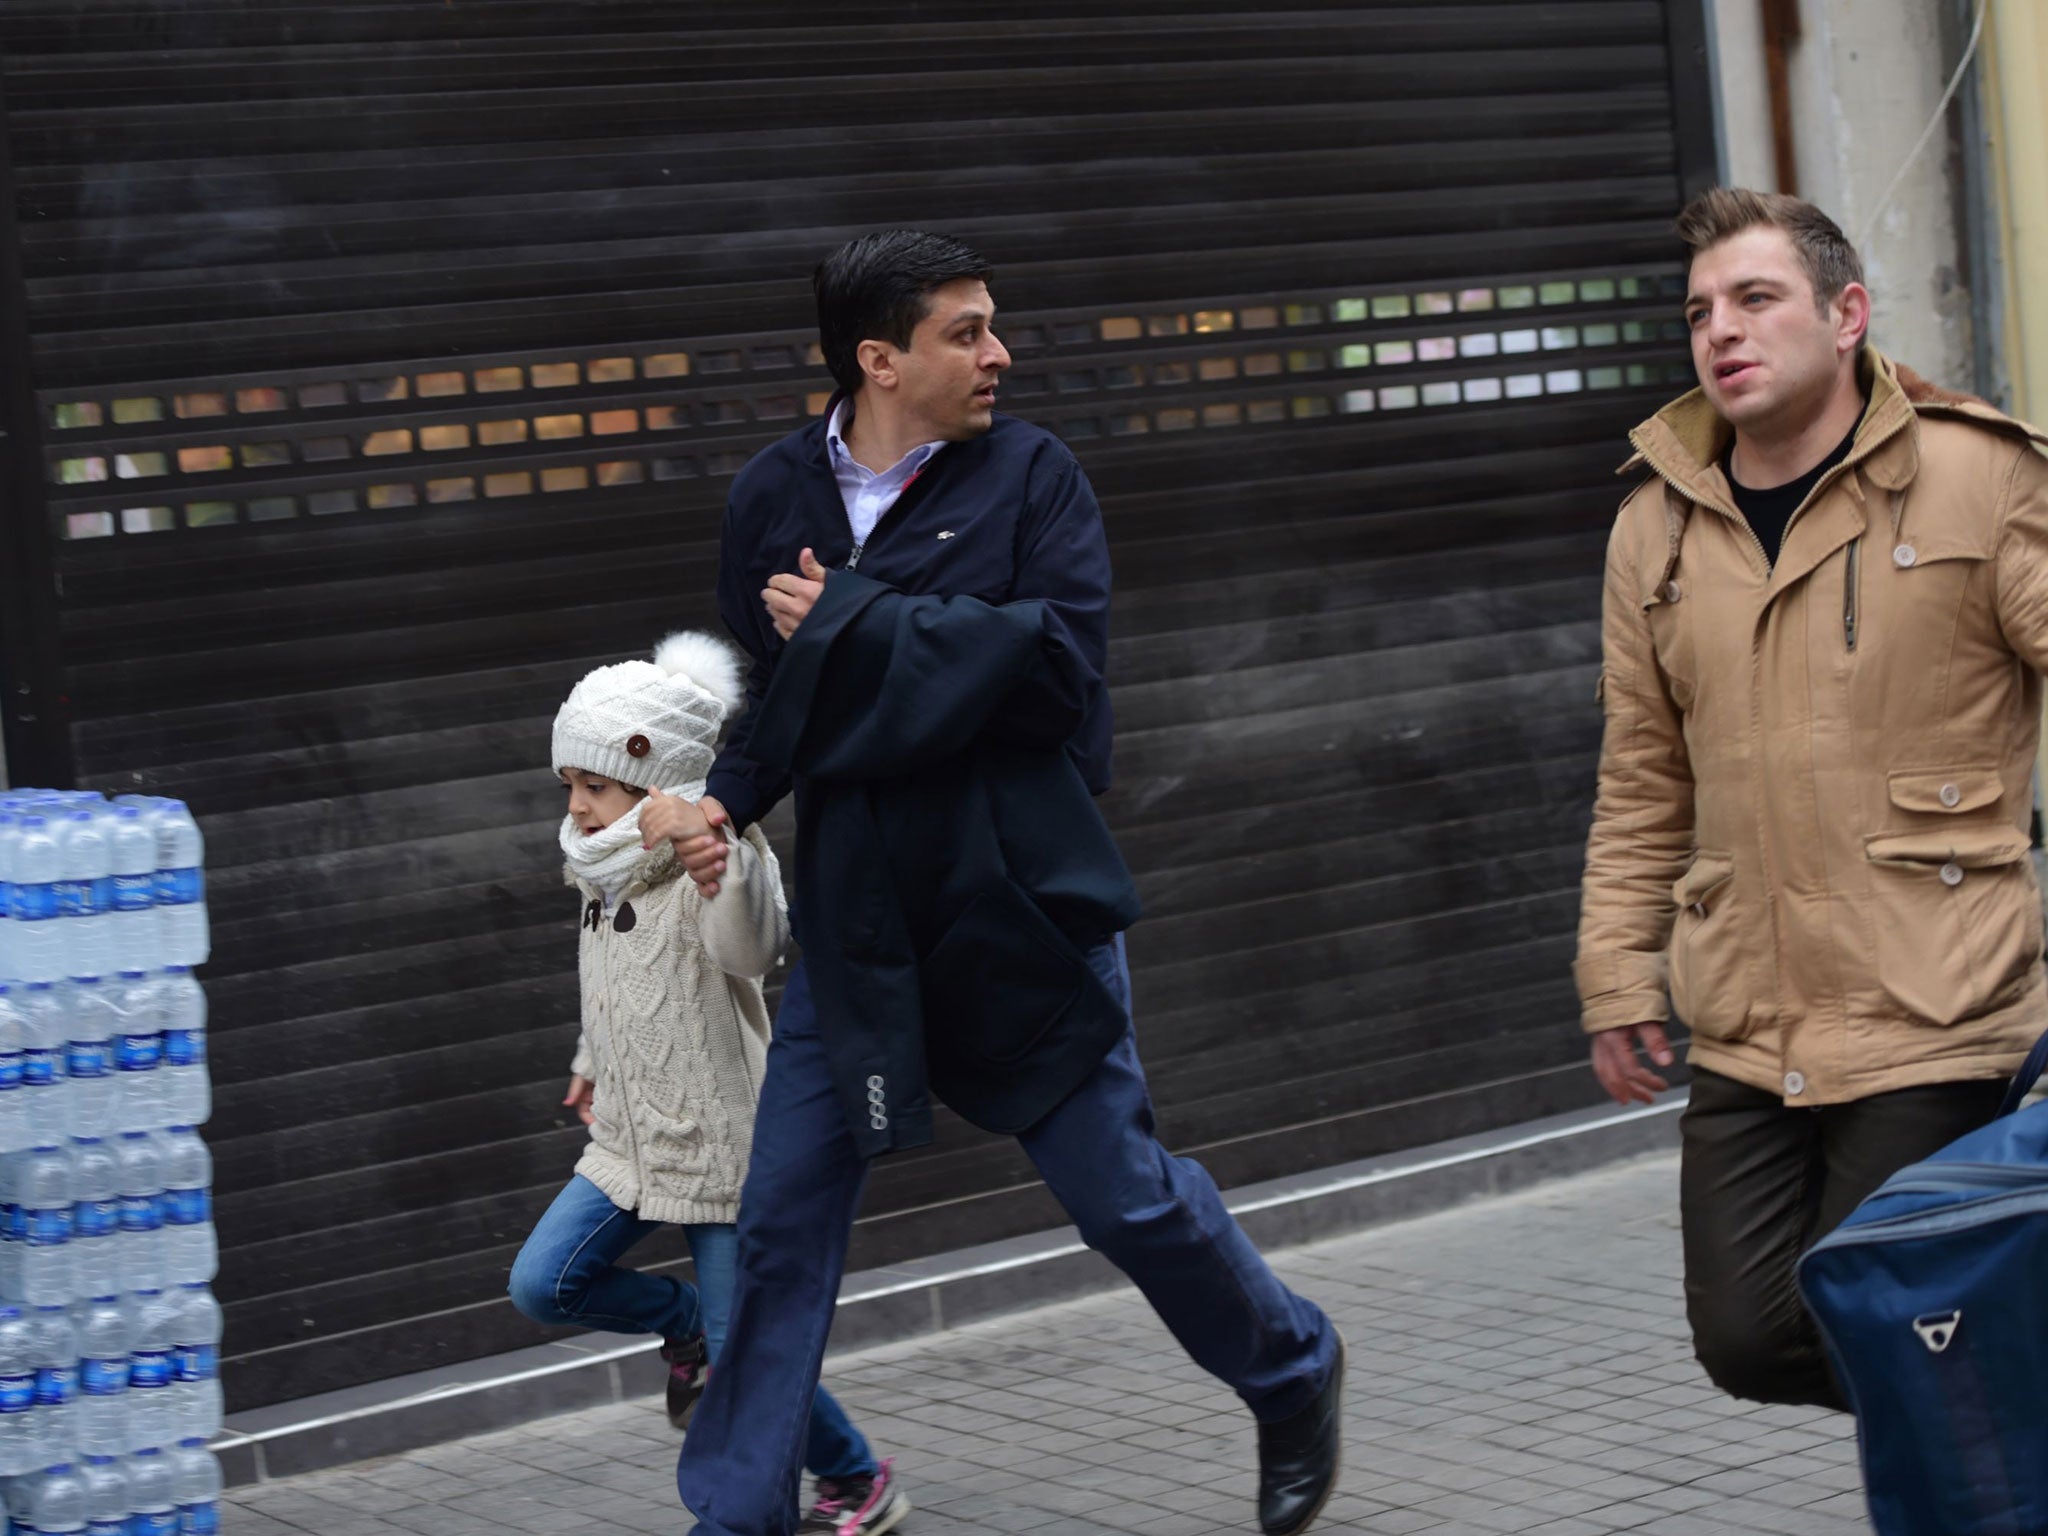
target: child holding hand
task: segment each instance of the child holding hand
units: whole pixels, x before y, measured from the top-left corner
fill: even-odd
[[[708,635],[684,633],[663,640],[653,659],[598,668],[578,683],[554,720],[552,761],[568,798],[559,836],[569,881],[582,896],[579,960],[583,1025],[566,1099],[591,1131],[570,1181],[544,1213],[513,1263],[509,1289],[516,1307],[541,1323],[660,1335],[669,1370],[665,1408],[673,1425],[686,1427],[726,1334],[737,1258],[737,1215],[770,1027],[761,985],[790,937],[777,860],[757,826],[738,838],[725,829],[725,868],[715,897],[705,897],[676,861],[676,844],[713,833],[698,806],[721,725],[741,700],[739,659],[729,647]],[[878,1536],[908,1513],[909,1504],[836,1401],[820,1387],[808,1423],[806,1464],[818,1479],[818,1500],[802,1528],[845,1536]],[[681,1225],[694,1263],[696,1284],[620,1266],[623,1254],[662,1224]]]

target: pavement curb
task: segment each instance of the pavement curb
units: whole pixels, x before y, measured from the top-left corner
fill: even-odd
[[[233,1415],[216,1445],[229,1486],[247,1485],[425,1447],[569,1411],[658,1393],[664,1378],[656,1341],[592,1334]],[[1430,1213],[1676,1146],[1684,1090],[1672,1090],[1652,1105],[1582,1111],[1228,1191],[1226,1202],[1257,1246],[1274,1250]],[[1129,1283],[1068,1227],[845,1277],[830,1352],[860,1349],[1117,1288]]]

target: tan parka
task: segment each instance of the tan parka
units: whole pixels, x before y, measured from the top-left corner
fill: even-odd
[[[1937,390],[1869,348],[1859,363],[1869,402],[1846,461],[1823,477],[1790,521],[1775,569],[1737,509],[1721,467],[1731,431],[1697,390],[1637,427],[1626,472],[1652,474],[1624,503],[1609,545],[1603,619],[1605,727],[1575,969],[1587,1031],[1667,1018],[1666,991],[1692,1034],[1692,1062],[1809,1107],[1919,1084],[2006,1075],[2048,1023],[2041,903],[2029,854],[2031,794],[2048,641],[2048,438],[1976,401]]]

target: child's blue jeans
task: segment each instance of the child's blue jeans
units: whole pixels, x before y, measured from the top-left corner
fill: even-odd
[[[704,1333],[714,1368],[724,1341],[732,1302],[738,1241],[736,1225],[692,1224],[684,1226],[698,1284],[618,1266],[617,1260],[660,1225],[618,1208],[593,1182],[576,1174],[541,1217],[513,1264],[508,1291],[520,1312],[543,1324],[578,1326],[628,1334],[651,1333],[673,1342]],[[830,1394],[819,1387],[810,1412],[805,1466],[818,1477],[841,1479],[872,1474],[878,1466],[865,1440]]]

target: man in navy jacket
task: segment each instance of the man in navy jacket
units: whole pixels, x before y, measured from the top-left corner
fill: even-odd
[[[714,828],[738,832],[794,787],[799,825],[795,924],[806,955],[788,981],[769,1055],[741,1214],[738,1282],[727,1340],[685,1443],[677,1480],[702,1536],[787,1536],[795,1524],[806,1413],[819,1372],[868,1157],[930,1141],[931,1091],[983,1127],[1015,1134],[1088,1243],[1131,1276],[1193,1359],[1238,1391],[1259,1423],[1260,1526],[1272,1536],[1293,1536],[1319,1513],[1336,1481],[1343,1346],[1326,1316],[1280,1283],[1228,1213],[1206,1172],[1160,1146],[1132,1034],[1122,930],[1137,914],[1136,896],[1092,798],[1109,785],[1111,719],[1104,674],[1110,569],[1099,510],[1080,466],[1051,434],[994,412],[996,385],[1010,358],[993,332],[988,265],[957,240],[900,230],[851,241],[815,274],[823,352],[840,390],[823,418],[758,455],[734,481],[724,528],[719,593],[724,618],[753,659],[747,705],[712,772],[703,807]],[[825,1489],[803,1529],[876,1536],[908,1508],[884,1486]],[[718,834],[680,848],[689,873],[714,900],[724,843]]]

